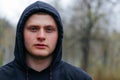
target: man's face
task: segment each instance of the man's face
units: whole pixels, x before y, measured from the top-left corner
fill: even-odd
[[[57,26],[54,20],[50,15],[44,14],[33,14],[31,17],[30,16],[26,22],[24,29],[24,42],[26,49],[31,56],[39,58],[45,58],[51,56],[51,54],[54,50],[56,46],[58,38],[58,31]]]

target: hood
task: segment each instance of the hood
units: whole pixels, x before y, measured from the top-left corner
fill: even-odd
[[[56,22],[58,30],[58,41],[55,49],[53,53],[53,57],[52,66],[53,66],[60,62],[62,57],[62,46],[63,32],[63,28],[60,16],[58,12],[55,8],[48,4],[40,1],[38,1],[34,3],[27,7],[23,12],[19,20],[17,25],[16,36],[15,49],[14,53],[15,57],[15,61],[17,61],[21,66],[25,67],[26,63],[25,54],[26,48],[25,50],[23,35],[23,31],[25,23],[29,17],[33,14],[37,12],[42,12],[50,14],[54,19]]]

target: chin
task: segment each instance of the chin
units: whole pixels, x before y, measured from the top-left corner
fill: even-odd
[[[35,54],[28,53],[29,56],[31,56],[31,58],[38,59],[44,59],[48,58],[52,56],[52,54],[42,53],[43,54],[37,53],[33,53]]]

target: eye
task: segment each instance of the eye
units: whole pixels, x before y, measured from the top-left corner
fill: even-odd
[[[36,26],[30,26],[28,29],[32,32],[35,32],[40,29]]]
[[[45,28],[46,32],[50,33],[54,31],[56,31],[56,27],[55,29],[53,26],[46,26]]]

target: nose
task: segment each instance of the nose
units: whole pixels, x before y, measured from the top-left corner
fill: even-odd
[[[47,38],[45,38],[45,33],[43,29],[41,29],[37,34],[37,40],[42,41],[43,41]]]

